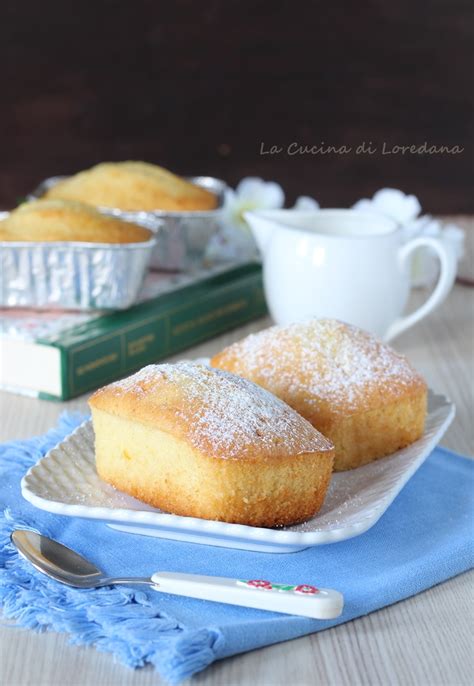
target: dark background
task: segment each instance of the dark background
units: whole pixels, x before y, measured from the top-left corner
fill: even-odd
[[[200,0],[119,2],[110,0],[77,3],[55,0],[2,1],[0,23],[0,207],[8,208],[46,176],[78,171],[103,160],[146,159],[182,174],[214,174],[234,184],[245,175],[256,175],[282,183],[290,203],[300,194],[310,194],[326,206],[347,205],[387,184],[418,195],[426,212],[443,213],[474,212],[472,188],[472,0],[416,0],[331,3],[266,0]],[[260,144],[286,146],[293,141],[310,145],[356,146],[371,141],[378,149],[375,155],[259,155]],[[462,155],[381,155],[383,141],[388,147],[424,143],[464,147]]]

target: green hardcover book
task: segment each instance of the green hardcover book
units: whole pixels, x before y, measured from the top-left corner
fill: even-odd
[[[265,314],[266,308],[259,265],[252,263],[231,268],[208,270],[196,275],[159,276],[160,283],[145,286],[143,301],[124,311],[104,314],[23,312],[19,310],[2,312],[0,384],[3,388],[57,400],[65,400],[88,392],[138,369]]]

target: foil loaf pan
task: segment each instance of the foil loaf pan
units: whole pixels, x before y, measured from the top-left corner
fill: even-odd
[[[187,177],[187,180],[215,194],[217,198],[217,206],[215,210],[203,211],[173,212],[160,210],[148,211],[126,211],[115,208],[98,207],[99,211],[145,227],[157,233],[157,238],[150,262],[152,268],[168,271],[185,271],[202,265],[206,256],[206,249],[212,236],[216,234],[223,225],[223,208],[227,186],[224,181],[213,177],[200,176],[196,177]],[[47,190],[66,177],[58,176],[44,180],[26,199],[36,200],[41,198]]]
[[[146,272],[156,240],[155,235],[147,242],[120,244],[110,244],[75,242],[0,242],[0,307],[8,307],[84,310],[125,309],[135,302]],[[8,217],[8,212],[0,212],[0,221]]]

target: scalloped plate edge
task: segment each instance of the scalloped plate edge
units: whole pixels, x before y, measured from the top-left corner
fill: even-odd
[[[189,517],[152,511],[139,511],[122,508],[113,508],[65,503],[45,498],[36,493],[31,478],[43,462],[58,451],[64,443],[83,430],[89,420],[80,425],[60,443],[30,468],[21,481],[21,491],[24,498],[36,507],[54,514],[102,521],[115,529],[159,537],[227,547],[232,547],[265,552],[292,552],[312,546],[338,542],[363,534],[375,524],[385,512],[406,484],[437,445],[455,417],[455,406],[447,397],[430,391],[432,397],[442,401],[446,414],[438,427],[420,452],[393,487],[389,490],[385,499],[362,515],[358,522],[338,528],[301,532],[257,527]]]

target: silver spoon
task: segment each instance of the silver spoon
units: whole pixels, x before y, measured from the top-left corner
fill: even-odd
[[[308,584],[298,585],[275,583],[261,579],[244,580],[221,577],[168,572],[158,572],[147,578],[124,577],[116,578],[107,577],[89,561],[74,551],[60,543],[40,534],[27,530],[15,530],[11,536],[11,540],[21,555],[31,563],[37,570],[66,585],[84,589],[119,584],[147,584],[157,591],[236,605],[321,619],[331,619],[340,615],[343,607],[343,597],[339,592],[329,589],[320,589]]]

